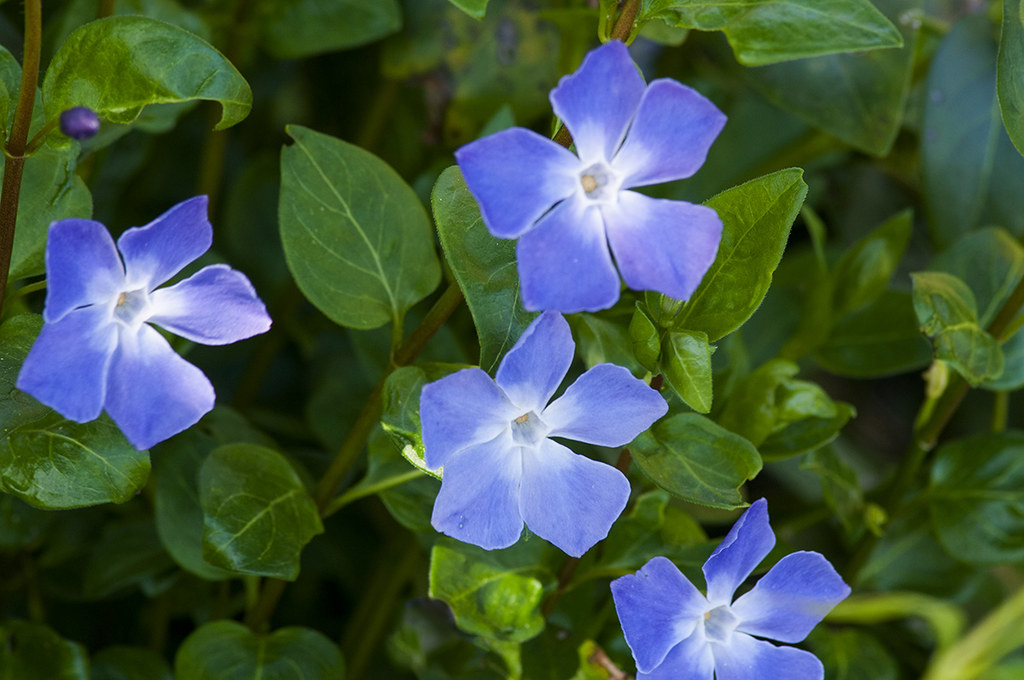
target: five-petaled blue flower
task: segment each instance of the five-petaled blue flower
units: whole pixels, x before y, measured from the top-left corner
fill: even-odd
[[[531,310],[592,311],[611,307],[619,297],[620,284],[612,255],[625,282],[632,289],[658,291],[681,301],[690,297],[715,259],[723,225],[714,209],[679,201],[652,198],[627,189],[690,177],[703,165],[709,148],[725,124],[725,115],[699,93],[670,79],[658,79],[645,86],[624,44],[615,40],[589,53],[576,73],[563,78],[549,96],[554,110],[573,136],[578,157],[549,139],[523,128],[507,129],[464,146],[455,155],[469,189],[479,204],[484,223],[495,237],[518,240],[517,255],[524,307]]]
[[[431,522],[438,531],[489,550],[510,546],[519,539],[524,522],[531,531],[573,556],[580,556],[605,536],[629,499],[630,484],[615,467],[578,455],[549,437],[561,437],[604,446],[625,446],[667,411],[667,403],[658,393],[619,365],[601,364],[585,372],[555,401],[548,403],[570,367],[575,347],[567,321],[555,312],[547,312],[534,321],[501,361],[494,381],[480,368],[465,369],[422,387],[420,410],[426,464],[431,468],[443,467],[442,486],[434,504]]]
[[[150,322],[197,343],[216,345],[231,343],[269,330],[271,320],[246,276],[224,265],[210,265],[171,287],[156,289],[211,247],[213,230],[207,218],[207,198],[201,195],[178,204],[146,226],[127,229],[115,244],[103,224],[87,219],[63,219],[50,225],[46,250],[47,287],[43,329],[24,362],[16,386],[75,422],[93,421],[105,408],[135,448],[145,449],[189,427],[214,407],[214,389],[202,371],[179,356]]]
[[[708,591],[705,598],[667,558],[655,557],[637,572],[614,580],[611,585],[614,602],[626,639],[638,667],[638,680],[749,680],[753,679],[822,680],[824,672],[821,662],[811,653],[796,648],[773,645],[760,637],[791,643],[801,641],[835,605],[849,595],[850,589],[823,556],[815,552],[796,552],[783,558],[749,591],[732,602],[735,590],[774,547],[775,538],[768,519],[766,501],[760,498],[741,517],[703,566]]]

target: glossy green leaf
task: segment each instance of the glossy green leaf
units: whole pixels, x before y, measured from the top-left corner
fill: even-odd
[[[397,0],[376,0],[369,2],[362,0],[275,0],[267,4],[260,16],[264,33],[262,41],[272,56],[285,59],[305,57],[325,52],[354,47],[375,41],[397,31],[401,26],[401,11]]]
[[[1008,431],[1003,433],[983,435],[951,442],[940,448],[932,465],[927,497],[932,525],[942,544],[957,559],[976,564],[990,564],[1024,561],[1024,432]]]
[[[843,254],[834,269],[833,308],[836,319],[877,299],[887,288],[890,280],[909,243],[912,227],[912,211],[906,210],[891,218],[857,242]]]
[[[599,557],[593,569],[603,574],[620,575],[640,568],[655,555],[663,555],[678,563],[686,560],[687,555],[703,555],[705,551],[692,549],[707,540],[707,536],[696,521],[684,512],[670,505],[670,496],[665,491],[655,490],[644,494],[637,498],[630,513],[616,521],[603,543]]]
[[[978,325],[976,300],[970,289],[958,277],[938,272],[919,272],[912,275],[914,286],[913,296],[915,309],[922,332],[931,338],[937,359],[946,361],[974,386],[988,378],[998,378],[1003,370],[1004,358],[998,342]]]
[[[430,220],[412,189],[383,161],[359,147],[300,126],[292,125],[286,128],[295,143],[283,149],[279,220],[286,259],[298,285],[308,299],[336,323],[353,328],[372,329],[390,322],[399,326],[406,310],[434,290],[441,277],[430,233]]]
[[[343,659],[337,647],[323,634],[309,628],[289,627],[280,629],[268,634],[255,634],[239,622],[222,620],[203,625],[190,635],[178,649],[175,659],[175,680],[268,680],[277,678],[292,680],[343,680],[345,674]]]
[[[450,0],[451,3],[471,16],[479,19],[485,16],[488,0]]]
[[[296,472],[285,458],[271,449],[249,444],[232,444],[220,447],[211,452],[199,471],[200,502],[204,515],[202,546],[203,559],[215,566],[237,572],[293,580],[298,576],[301,550],[310,539],[324,530],[315,503]]]
[[[383,408],[381,418],[382,427],[410,463],[423,471],[440,479],[440,475],[428,469],[424,462],[425,451],[422,440],[419,413],[419,399],[422,388],[425,384],[438,380],[465,367],[460,365],[427,363],[414,366],[402,367],[394,371],[386,380],[382,397]]]
[[[515,241],[499,239],[491,235],[483,223],[476,201],[469,192],[458,168],[452,165],[439,176],[432,193],[432,205],[440,239],[447,260],[464,294],[475,324],[481,347],[480,366],[486,371],[493,373],[502,357],[511,347],[537,314],[523,310],[519,296],[519,282],[515,257]]]
[[[150,468],[149,455],[131,446],[106,414],[94,421],[82,424],[68,420],[15,387],[18,371],[42,326],[41,318],[34,315],[22,315],[10,319],[0,326],[0,488],[32,505],[50,509],[64,509],[111,502],[124,502],[132,498],[145,484]]]
[[[87,106],[113,123],[131,123],[147,105],[212,99],[222,105],[222,116],[215,129],[223,129],[236,124],[248,115],[252,102],[252,93],[245,79],[223,55],[202,39],[176,26],[142,16],[115,16],[88,23],[73,32],[57,52],[46,71],[42,91],[47,119],[55,118],[61,111],[74,106]]]
[[[724,224],[723,233],[716,258],[698,288],[671,322],[671,328],[704,331],[709,342],[713,342],[741,326],[753,313],[764,299],[787,242],[790,229],[800,209],[807,191],[800,169],[787,169],[753,180],[717,195],[705,203],[717,211]]]
[[[630,349],[630,340],[626,316],[613,310],[599,314],[580,313],[572,315],[568,318],[576,344],[576,351],[588,369],[602,363],[610,363],[625,367],[635,375],[643,375],[644,371]]]
[[[147,648],[123,646],[111,646],[103,649],[91,658],[90,680],[174,680],[172,673],[161,655]]]
[[[469,633],[505,641],[523,642],[537,635],[544,627],[544,619],[540,611],[545,585],[554,581],[552,576],[517,548],[500,551],[485,551],[480,548],[442,538],[431,551],[429,596],[444,600],[451,608],[459,628]]]
[[[668,383],[690,408],[699,413],[710,413],[712,402],[712,381],[711,358],[713,349],[708,343],[707,335],[701,331],[676,330],[668,332],[663,343],[661,362],[664,375]]]
[[[748,480],[754,478],[761,469],[761,458],[753,445],[742,437],[727,430],[705,417],[690,413],[681,413],[661,420],[635,440],[631,449],[634,459],[640,467],[659,487],[687,501],[718,508],[733,509],[746,505],[738,489]]]
[[[1024,155],[1024,82],[1021,78],[1021,74],[1024,70],[1024,4],[1019,0],[1004,0],[1002,27],[997,66],[997,92],[1003,123],[1012,141],[1020,153]]]
[[[90,680],[88,656],[82,644],[65,640],[46,625],[13,620],[8,620],[0,624],[0,677],[4,680]]]
[[[641,19],[661,18],[671,25],[708,31],[719,30],[724,31],[740,63],[750,66],[841,52],[902,46],[902,38],[897,28],[867,0],[644,0]]]
[[[646,313],[642,305],[637,304],[628,328],[630,341],[634,355],[639,363],[650,372],[656,370],[661,353],[661,342],[659,329]]]
[[[913,371],[927,366],[932,358],[931,346],[920,333],[910,293],[899,291],[886,291],[872,303],[847,315],[834,326],[827,340],[817,351],[813,358],[826,370],[841,375],[859,378],[879,377]]]

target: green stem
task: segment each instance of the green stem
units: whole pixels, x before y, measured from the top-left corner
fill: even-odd
[[[41,10],[41,0],[25,0],[25,35],[21,85],[11,133],[5,148],[6,159],[2,187],[0,191],[0,313],[2,307],[11,260],[22,176],[24,170],[25,154],[35,97],[39,71],[42,29]]]
[[[998,391],[994,393],[994,400],[991,424],[991,432],[996,433],[1005,431],[1007,425],[1009,408],[1009,399],[1010,393],[1006,391]]]
[[[327,518],[345,506],[362,498],[380,493],[380,492],[423,477],[424,473],[417,469],[412,469],[408,472],[385,479],[375,484],[353,488],[339,496],[335,497],[324,509],[321,514],[322,518]]]

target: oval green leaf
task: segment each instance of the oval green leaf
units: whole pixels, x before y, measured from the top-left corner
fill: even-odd
[[[669,331],[663,343],[661,362],[665,377],[671,387],[693,411],[705,414],[710,411],[712,403],[712,383],[711,356],[714,348],[709,346],[706,334],[700,331],[681,331]]]
[[[1024,80],[1020,77],[1024,70],[1024,4],[1019,0],[1004,0],[1002,27],[997,66],[997,92],[1003,123],[1014,145],[1020,153],[1024,155]]]
[[[80,644],[63,639],[50,628],[41,624],[9,620],[0,625],[0,672],[5,680],[90,680],[88,656],[84,647]]]

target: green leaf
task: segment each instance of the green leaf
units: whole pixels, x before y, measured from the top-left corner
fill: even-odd
[[[865,525],[860,519],[864,509],[864,498],[855,472],[839,455],[832,447],[823,447],[809,453],[801,463],[800,468],[814,473],[819,477],[826,504],[831,511],[841,522],[848,537],[852,540],[858,539]]]
[[[833,310],[836,318],[876,300],[885,290],[909,242],[912,228],[912,210],[905,210],[891,218],[857,242],[843,254],[834,269]]]
[[[88,657],[83,645],[63,639],[45,625],[19,621],[7,620],[0,625],[0,671],[4,680],[90,680]]]
[[[710,413],[712,402],[712,381],[711,358],[713,349],[708,343],[707,335],[701,331],[678,330],[669,332],[665,338],[662,351],[662,369],[668,383],[690,408],[699,413]]]
[[[783,253],[791,227],[800,209],[807,191],[800,168],[779,171],[728,190],[710,199],[706,204],[717,211],[724,224],[723,232],[716,259],[693,295],[682,307],[670,325],[675,329],[701,330],[707,334],[710,343],[738,328],[753,314],[764,298]]]
[[[659,487],[687,501],[718,508],[733,509],[746,505],[738,489],[761,470],[761,459],[755,447],[746,439],[727,430],[705,417],[690,413],[681,413],[661,420],[634,441],[632,451],[634,459],[640,467]]]
[[[344,663],[338,648],[324,635],[312,629],[297,627],[286,627],[269,634],[255,634],[239,622],[222,620],[204,624],[184,640],[175,657],[175,680],[269,680],[273,679],[318,680],[344,680]]]
[[[390,322],[399,327],[406,310],[434,290],[440,279],[440,269],[433,248],[429,218],[412,189],[384,162],[362,148],[300,126],[292,125],[285,128],[295,143],[283,149],[281,161],[280,227],[286,258],[297,283],[308,299],[337,324],[367,330]]]
[[[911,294],[903,291],[886,291],[872,303],[847,315],[834,326],[827,340],[817,351],[813,358],[826,370],[841,375],[858,378],[872,378],[914,371],[928,365],[932,357],[931,347],[920,332],[914,311]]]
[[[91,599],[101,599],[116,592],[137,586],[146,587],[156,583],[174,569],[174,563],[162,547],[154,525],[150,518],[132,520],[107,524],[84,569],[83,592],[84,596]]]
[[[449,0],[452,4],[465,12],[469,15],[479,19],[485,17],[488,0]]]
[[[702,564],[706,553],[702,550],[693,550],[695,546],[707,540],[707,536],[696,521],[686,513],[671,505],[669,495],[663,491],[658,490],[645,493],[637,498],[631,513],[615,522],[603,543],[599,558],[593,569],[604,575],[621,575],[638,569],[655,555],[664,555],[676,563],[687,561],[687,557],[696,554],[702,555],[697,565]]]
[[[282,59],[299,58],[357,46],[372,42],[398,31],[401,26],[401,10],[396,0],[376,0],[369,2],[362,0],[275,0],[264,4],[265,9],[260,16],[263,32],[263,42],[271,56]]]
[[[163,657],[150,649],[126,646],[114,646],[105,648],[92,657],[90,680],[175,680]]]
[[[996,378],[1002,373],[1004,360],[999,343],[978,325],[976,300],[970,289],[957,277],[939,272],[921,272],[912,274],[914,289],[913,294],[914,306],[922,332],[932,339],[936,358],[946,361],[974,386],[988,378]]]
[[[293,581],[298,575],[301,550],[310,539],[323,531],[316,505],[294,469],[285,458],[273,450],[250,444],[233,444],[216,448],[204,462],[199,472],[200,502],[204,515],[204,525],[202,549],[203,559],[212,565],[240,573],[262,575]]]
[[[252,93],[246,81],[228,60],[211,45],[188,31],[160,21],[140,16],[114,16],[88,23],[72,33],[57,52],[47,69],[42,88],[42,93],[47,119],[54,119],[63,110],[76,106],[87,106],[111,122],[125,124],[134,121],[146,105],[211,99],[222,105],[222,116],[215,129],[220,130],[236,124],[248,115],[252,102]]]
[[[438,479],[440,475],[426,467],[424,460],[425,451],[422,440],[419,412],[419,399],[422,388],[425,384],[438,380],[456,371],[466,367],[461,365],[428,363],[418,365],[398,368],[386,380],[382,397],[383,408],[381,419],[383,430],[387,433],[409,463]]]
[[[938,254],[930,264],[929,269],[953,275],[963,281],[971,291],[977,303],[979,324],[986,325],[991,322],[1024,273],[1024,249],[1006,230],[989,227],[964,235],[948,249]]]
[[[867,0],[644,0],[640,17],[643,22],[657,17],[674,26],[710,31],[721,29],[729,40],[738,61],[745,65],[752,66],[840,52],[902,46],[902,37],[896,27]]]
[[[661,353],[661,342],[659,329],[646,313],[643,306],[637,303],[629,325],[629,336],[634,355],[643,367],[652,372],[656,370]]]
[[[880,157],[888,154],[902,125],[912,75],[918,32],[918,22],[900,20],[909,13],[920,11],[921,0],[874,0],[879,9],[900,28],[903,38],[903,48],[828,55],[745,70],[745,74],[757,89],[772,103],[862,151]]]
[[[433,538],[437,535],[430,523],[431,511],[441,484],[433,473],[426,468],[421,458],[417,458],[411,447],[401,448],[394,439],[385,436],[381,430],[375,430],[370,436],[368,444],[368,469],[365,478],[345,493],[338,501],[349,502],[355,498],[376,493],[388,511],[397,522],[411,531],[424,534]]]
[[[576,342],[576,351],[588,369],[602,363],[611,363],[625,367],[633,374],[642,376],[644,372],[631,351],[628,327],[625,322],[625,316],[614,310],[610,310],[601,314],[578,313],[568,317]]]
[[[974,564],[990,564],[1024,561],[1024,432],[1009,431],[1001,433],[981,435],[948,443],[940,448],[932,465],[927,497],[932,525],[942,545],[957,559]]]
[[[481,347],[480,366],[492,374],[502,357],[511,347],[537,314],[525,311],[520,302],[518,276],[515,257],[515,241],[499,239],[491,235],[483,223],[476,201],[469,192],[458,168],[453,165],[440,174],[432,193],[432,205],[440,239],[447,261],[464,294],[475,324]]]
[[[485,551],[480,548],[442,538],[431,551],[429,597],[443,599],[451,608],[459,628],[471,634],[481,635],[502,641],[523,642],[537,635],[543,630],[545,623],[540,611],[545,585],[554,581],[551,574],[536,563],[530,554],[516,547],[502,551]]]
[[[21,315],[10,319],[0,326],[0,489],[34,506],[52,509],[65,509],[110,502],[124,502],[133,498],[146,482],[150,465],[148,453],[135,450],[106,414],[92,422],[81,424],[66,419],[15,387],[18,372],[42,326],[41,316]]]
[[[820,658],[825,668],[825,676],[831,680],[899,680],[900,676],[899,666],[894,658],[874,636],[861,630],[853,629],[834,630],[817,629],[807,639],[807,643],[815,655]]]
[[[1019,75],[1024,72],[1024,4],[1019,0],[1004,0],[1002,27],[997,66],[997,92],[1003,123],[1013,143],[1019,152],[1024,154],[1024,83]]]

